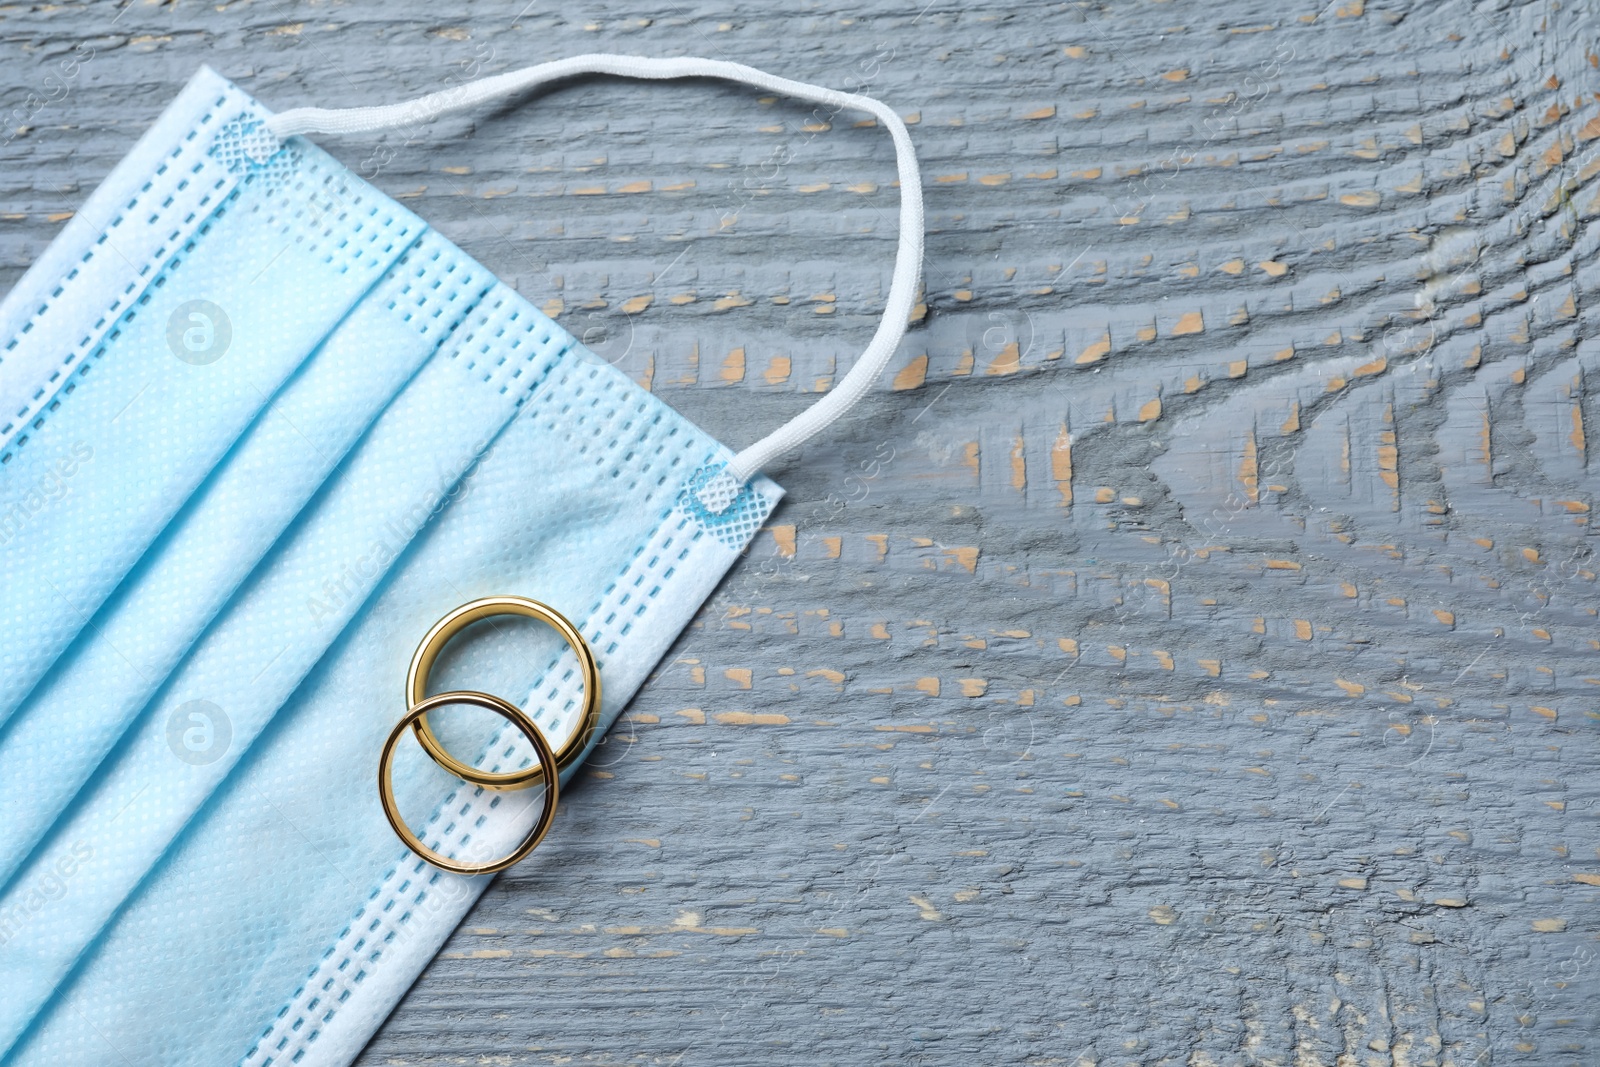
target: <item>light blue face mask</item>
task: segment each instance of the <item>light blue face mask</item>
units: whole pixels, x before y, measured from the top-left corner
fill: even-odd
[[[0,306],[0,984],[0,1059],[9,1064],[348,1064],[488,882],[435,870],[397,842],[378,803],[374,772],[382,740],[401,714],[404,667],[421,633],[450,608],[485,594],[534,596],[571,616],[597,656],[605,688],[600,723],[608,727],[774,507],[781,491],[757,471],[840,416],[872,387],[901,338],[915,299],[923,236],[919,180],[904,124],[883,104],[711,60],[587,56],[508,74],[396,107],[272,114],[212,72],[201,71]],[[895,137],[902,202],[899,256],[883,322],[864,356],[819,404],[736,456],[586,350],[516,292],[299,135],[397,128],[586,71],[647,78],[714,76],[873,116]],[[397,768],[394,791],[427,845],[446,855],[509,853],[529,823],[526,801],[442,779],[423,762]],[[442,676],[519,700],[555,744],[574,732],[583,697],[571,649],[530,660],[492,637],[459,643]],[[481,769],[527,767],[533,750],[512,731],[478,739]]]

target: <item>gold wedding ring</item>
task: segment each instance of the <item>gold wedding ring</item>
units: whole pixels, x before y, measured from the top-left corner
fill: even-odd
[[[548,832],[557,807],[560,773],[584,754],[597,728],[601,698],[601,681],[595,657],[579,631],[565,616],[547,605],[521,596],[494,596],[469,602],[448,613],[427,632],[412,658],[406,678],[407,711],[391,731],[382,749],[378,778],[380,798],[386,818],[399,837],[415,854],[440,869],[463,875],[482,875],[504,870],[529,855]],[[456,634],[476,621],[502,615],[518,615],[537,619],[554,628],[573,649],[581,672],[584,703],[577,727],[557,752],[528,713],[502,698],[478,691],[453,691],[427,697],[428,677],[446,643]],[[474,864],[446,858],[423,844],[401,817],[393,794],[392,765],[396,744],[409,726],[426,752],[443,768],[474,785],[493,790],[519,790],[544,782],[543,810],[533,828],[510,855],[491,862]],[[537,763],[517,771],[495,773],[482,771],[453,757],[433,733],[427,718],[429,712],[450,704],[469,704],[495,712],[525,734],[536,751]]]
[[[466,691],[442,693],[412,705],[391,731],[383,746],[378,777],[380,797],[385,815],[393,829],[411,850],[433,866],[462,875],[481,875],[501,871],[520,861],[536,848],[550,828],[558,803],[559,775],[555,753],[536,725],[522,710],[502,699],[485,693]],[[542,810],[534,826],[512,853],[494,861],[476,864],[460,862],[443,856],[426,846],[409,828],[400,813],[392,790],[392,762],[396,746],[407,727],[422,721],[428,712],[449,704],[469,704],[495,712],[516,726],[532,743],[538,756],[538,766],[545,784]]]
[[[558,774],[582,756],[597,727],[601,700],[601,681],[595,657],[582,635],[566,617],[547,605],[527,598],[507,595],[483,598],[464,604],[444,616],[428,631],[413,656],[406,679],[407,707],[414,709],[425,702],[428,677],[440,653],[451,638],[467,626],[482,619],[505,615],[526,616],[543,622],[555,629],[576,653],[582,678],[584,706],[577,728],[555,753],[555,765]],[[433,733],[425,712],[406,716],[424,750],[444,768],[471,783],[492,789],[509,790],[529,787],[546,777],[549,772],[540,763],[512,772],[486,772],[453,757]]]

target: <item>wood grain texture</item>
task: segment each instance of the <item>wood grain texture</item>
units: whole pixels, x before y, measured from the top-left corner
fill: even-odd
[[[11,284],[201,61],[277,107],[385,103],[483,74],[583,51],[712,55],[882,97],[908,118],[924,165],[929,237],[925,307],[894,368],[863,410],[775,473],[791,497],[641,694],[536,855],[497,882],[369,1047],[362,1064],[996,1063],[1224,1065],[1588,1065],[1600,1061],[1600,740],[1595,531],[1600,352],[1590,330],[1599,284],[1600,73],[1595,19],[1576,3],[1271,2],[648,4],[142,3],[0,7],[0,284]],[[523,104],[387,140],[375,181],[669,402],[738,448],[825,391],[865,343],[887,289],[897,202],[884,132],[721,85],[643,86],[587,79]],[[353,168],[374,161],[373,143],[327,144]],[[59,87],[49,72],[82,45],[94,53]]]

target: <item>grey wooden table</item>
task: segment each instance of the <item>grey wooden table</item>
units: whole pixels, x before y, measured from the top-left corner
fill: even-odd
[[[1588,1065],[1600,1061],[1600,859],[1595,525],[1600,344],[1592,338],[1600,194],[1600,38],[1584,4],[1490,2],[856,3],[150,3],[0,7],[0,287],[14,281],[202,61],[274,106],[381,103],[585,50],[721,57],[884,98],[913,124],[929,207],[925,305],[888,378],[862,411],[775,473],[790,499],[632,705],[536,856],[499,879],[375,1039],[362,1064],[854,1063]],[[581,81],[515,107],[435,124],[430,141],[399,139],[378,183],[668,401],[737,448],[826,390],[866,341],[888,286],[897,199],[884,132],[723,85]],[[85,47],[93,54],[60,86],[44,73]],[[370,145],[327,144],[354,165]]]

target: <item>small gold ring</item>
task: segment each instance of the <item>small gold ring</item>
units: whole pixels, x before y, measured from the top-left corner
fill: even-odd
[[[502,699],[485,693],[470,691],[444,692],[413,705],[391,731],[382,749],[378,778],[380,797],[385,815],[393,829],[412,851],[429,863],[444,870],[463,875],[483,875],[503,870],[522,860],[537,847],[551,827],[558,801],[559,775],[555,754],[537,726],[522,710]],[[510,855],[488,863],[468,864],[449,859],[426,847],[404,822],[394,798],[391,774],[394,749],[408,726],[413,725],[430,711],[449,704],[470,704],[495,712],[515,725],[533,743],[546,787],[541,814],[530,832]]]
[[[601,700],[601,680],[595,657],[579,631],[566,617],[548,605],[523,597],[505,595],[483,598],[461,605],[439,620],[426,634],[412,658],[406,681],[407,706],[412,708],[425,701],[429,674],[446,643],[461,630],[480,619],[503,615],[518,615],[540,620],[556,630],[576,653],[581,671],[585,703],[579,726],[555,754],[558,774],[582,756],[597,727]],[[511,772],[490,773],[455,759],[434,734],[424,714],[411,720],[416,736],[428,754],[446,770],[474,784],[495,789],[516,789],[531,786],[546,775],[539,764]]]

